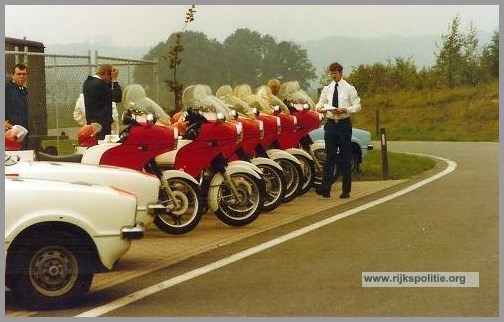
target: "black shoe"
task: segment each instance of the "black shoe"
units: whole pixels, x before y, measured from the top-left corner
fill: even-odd
[[[330,198],[330,192],[328,191],[323,190],[319,188],[316,188],[316,193],[319,195],[323,196],[325,198]]]
[[[344,199],[346,199],[350,197],[350,194],[348,193],[342,193],[339,197],[339,198]]]

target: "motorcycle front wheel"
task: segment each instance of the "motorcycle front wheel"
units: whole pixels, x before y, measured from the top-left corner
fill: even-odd
[[[310,190],[313,185],[314,180],[316,171],[315,170],[315,166],[314,161],[309,159],[306,157],[302,155],[295,155],[296,158],[300,161],[303,175],[302,174],[301,186],[298,192],[298,196],[302,195],[306,193]]]
[[[257,166],[261,169],[263,174],[262,176],[265,182],[266,190],[266,198],[263,207],[263,212],[268,212],[273,210],[277,208],[283,201],[286,191],[286,180],[284,175],[282,171],[269,164],[258,164]]]
[[[169,178],[168,185],[172,192],[176,200],[171,200],[163,189],[160,190],[160,200],[166,207],[166,212],[156,215],[154,221],[155,225],[164,232],[171,234],[178,235],[187,233],[195,228],[201,220],[203,213],[203,204],[199,186],[192,182],[184,178]]]
[[[284,175],[286,180],[286,191],[282,202],[288,202],[292,200],[297,196],[300,189],[301,189],[302,175],[302,169],[300,165],[289,159],[285,158],[278,158],[274,160],[281,166],[284,171]]]
[[[246,226],[256,220],[261,212],[265,199],[266,192],[265,189],[265,183],[263,179],[259,179],[249,173],[243,172],[235,172],[229,176],[233,184],[236,189],[237,195],[234,194],[228,182],[224,180],[219,187],[218,196],[218,208],[215,212],[216,216],[223,222],[228,225],[236,227]]]

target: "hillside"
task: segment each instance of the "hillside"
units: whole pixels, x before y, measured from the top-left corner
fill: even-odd
[[[418,91],[405,91],[390,93],[376,94],[369,97],[361,97],[362,105],[362,110],[353,117],[353,126],[370,130],[376,140],[376,113],[378,109],[381,127],[386,128],[388,140],[465,141],[492,141],[497,142],[499,138],[499,88],[498,81],[494,82],[473,87],[465,86],[452,89],[442,89]]]
[[[423,37],[398,37],[376,38],[363,38],[333,37],[320,40],[307,42],[300,44],[303,48],[307,49],[308,57],[316,69],[320,72],[332,61],[337,61],[348,67],[379,62],[386,63],[388,59],[392,60],[397,57],[407,58],[411,57],[418,67],[430,66],[434,64],[435,60],[436,43],[440,44],[442,39],[438,36],[425,36]]]

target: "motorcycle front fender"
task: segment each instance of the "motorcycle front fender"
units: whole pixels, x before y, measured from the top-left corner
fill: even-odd
[[[258,173],[258,174],[262,175],[262,170],[254,164],[254,163],[242,160],[236,160],[228,163],[228,165],[239,165],[247,167],[252,169]]]
[[[285,151],[295,156],[298,155],[306,157],[309,160],[313,161],[313,157],[307,152],[301,149],[297,148],[289,148],[291,149],[286,149]]]
[[[199,183],[195,178],[183,171],[177,170],[167,170],[163,171],[163,177],[168,180],[172,178],[182,178],[190,181],[199,186]]]
[[[274,167],[280,171],[284,171],[283,170],[279,164],[273,160],[268,158],[260,157],[256,157],[252,159],[251,162],[256,165],[265,164],[269,165]]]
[[[270,158],[274,160],[280,159],[282,158],[287,159],[299,165],[301,165],[300,161],[293,155],[283,150],[277,149],[271,149],[267,150],[267,153]]]
[[[220,186],[224,180],[224,175],[220,173],[216,173],[212,178],[210,184],[207,196],[208,205],[211,211],[214,212],[218,209],[218,194]],[[230,162],[226,168],[226,172],[229,176],[235,173],[247,173],[255,177],[260,180],[262,179],[259,173],[254,170],[249,166],[236,163]]]
[[[310,145],[310,149],[312,152],[312,153],[317,150],[324,149],[325,151],[325,142],[323,141],[315,141],[314,143]]]

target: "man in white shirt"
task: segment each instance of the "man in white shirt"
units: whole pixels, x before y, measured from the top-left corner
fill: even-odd
[[[332,78],[332,82],[323,88],[319,101],[316,105],[316,109],[320,112],[324,112],[327,120],[324,126],[324,135],[326,154],[326,160],[324,166],[322,183],[316,190],[317,194],[321,195],[326,198],[329,198],[334,170],[337,162],[342,174],[342,191],[340,198],[344,199],[350,197],[351,187],[351,146],[352,126],[350,115],[357,112],[361,109],[360,99],[355,88],[342,78],[343,72],[343,66],[335,62],[329,66],[329,74]]]

